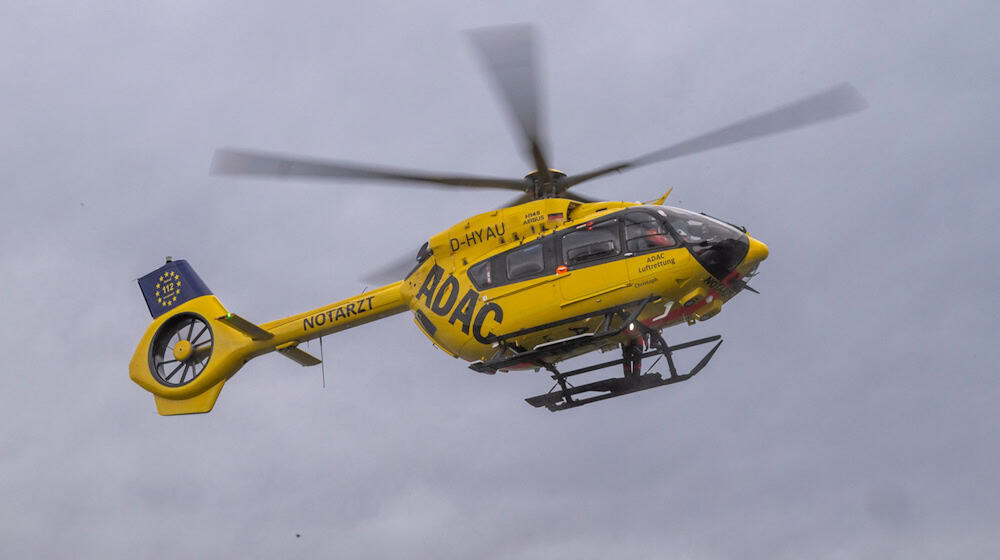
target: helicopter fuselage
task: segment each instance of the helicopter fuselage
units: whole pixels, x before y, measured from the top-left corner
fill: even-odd
[[[767,255],[767,247],[739,229],[709,217],[669,207],[622,202],[579,203],[568,199],[548,198],[474,216],[432,237],[419,253],[417,267],[401,282],[401,298],[412,312],[416,326],[440,349],[450,355],[470,362],[487,360],[498,354],[498,336],[525,330],[533,331],[510,342],[515,348],[526,349],[597,331],[602,320],[592,312],[651,298],[638,319],[645,325],[658,330],[676,324],[709,319],[720,311],[723,304],[741,290],[743,278],[752,274]],[[599,348],[576,348],[558,357],[555,362]],[[615,347],[624,340],[604,340],[602,348]],[[719,239],[710,240],[706,231],[711,229]],[[538,364],[524,363],[523,368],[536,368]],[[686,230],[701,227],[700,235]]]

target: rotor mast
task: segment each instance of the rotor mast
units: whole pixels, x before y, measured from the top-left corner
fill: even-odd
[[[525,178],[529,184],[526,193],[532,195],[534,199],[550,198],[559,196],[564,189],[559,189],[558,184],[568,175],[558,170],[550,168],[544,172],[536,170],[526,175]]]

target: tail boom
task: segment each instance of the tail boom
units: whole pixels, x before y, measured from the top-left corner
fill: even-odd
[[[339,301],[317,309],[263,324],[261,328],[274,334],[278,345],[292,341],[302,342],[351,328],[402,312],[408,309],[401,292],[402,281],[395,283]]]

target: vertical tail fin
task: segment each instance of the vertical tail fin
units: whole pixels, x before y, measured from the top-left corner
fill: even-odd
[[[163,266],[139,279],[138,283],[153,319],[181,306],[188,301],[212,293],[186,260],[174,261],[169,258]]]

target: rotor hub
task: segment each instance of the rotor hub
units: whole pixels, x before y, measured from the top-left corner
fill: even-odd
[[[559,192],[557,186],[567,175],[559,170],[548,168],[548,178],[540,171],[536,170],[526,175],[524,178],[531,182],[534,198],[546,198],[558,196]]]
[[[555,169],[549,168],[548,172],[551,178],[551,183],[555,183],[567,176],[565,173]],[[541,172],[536,170],[526,175],[524,178],[536,183],[540,183],[544,182]]]

